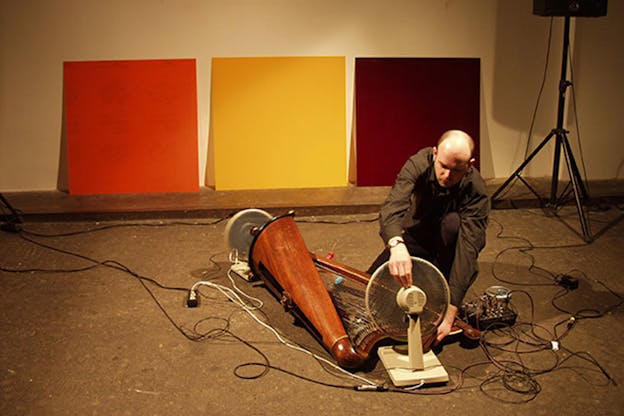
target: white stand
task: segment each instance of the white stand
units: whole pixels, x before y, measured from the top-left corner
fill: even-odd
[[[387,346],[378,348],[378,354],[392,381],[395,386],[407,386],[432,383],[445,383],[449,381],[449,377],[447,372],[433,352],[430,350],[422,356],[424,363],[424,367],[420,370],[410,368],[408,355],[397,352],[392,346]]]
[[[408,312],[409,319],[408,338],[408,354],[399,353],[393,346],[382,347],[378,348],[378,354],[395,386],[407,386],[431,383],[444,383],[449,381],[448,373],[431,350],[423,355],[419,315],[422,311],[426,300],[426,295],[418,288],[413,286],[406,290],[401,289],[397,295],[397,304]]]

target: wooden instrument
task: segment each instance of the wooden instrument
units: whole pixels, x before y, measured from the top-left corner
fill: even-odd
[[[364,303],[366,288],[371,275],[329,259],[319,257],[313,253],[309,253],[321,276],[348,335],[358,351],[368,356],[375,345],[381,340],[390,337],[375,325],[366,310]],[[337,279],[343,282],[336,284]]]
[[[271,219],[256,231],[249,250],[249,264],[254,275],[260,277],[271,292],[285,308],[305,324],[308,329],[325,347],[341,367],[352,369],[360,368],[368,358],[371,351],[378,342],[388,336],[376,326],[368,315],[364,304],[365,290],[371,275],[351,267],[329,259],[319,257],[309,252],[294,220],[294,212]],[[459,319],[455,321],[469,338],[480,337],[479,332]],[[423,340],[423,347],[428,350],[435,338],[435,333]],[[340,284],[334,284],[337,278],[345,278]]]
[[[294,213],[290,213],[274,218],[259,229],[252,242],[249,253],[249,264],[252,272],[263,280],[273,295],[277,297],[287,310],[295,314],[322,343],[342,368],[359,368],[368,357],[368,353],[354,348],[315,265],[294,220]]]

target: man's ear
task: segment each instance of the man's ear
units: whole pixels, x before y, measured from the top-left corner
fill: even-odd
[[[432,152],[433,156],[437,156],[437,148],[435,145],[432,149]]]
[[[476,160],[475,158],[471,158],[469,161],[469,164],[472,165],[473,165]]]

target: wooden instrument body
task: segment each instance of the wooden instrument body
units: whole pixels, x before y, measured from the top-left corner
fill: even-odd
[[[342,368],[359,368],[368,357],[368,353],[356,350],[352,344],[315,265],[294,220],[294,214],[290,213],[273,219],[260,228],[251,245],[249,253],[249,262],[252,272],[263,280],[269,289],[289,311],[296,315],[321,342],[328,350]]]

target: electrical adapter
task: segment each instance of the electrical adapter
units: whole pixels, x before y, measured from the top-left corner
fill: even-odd
[[[233,272],[237,275],[243,279],[247,281],[252,281],[254,278],[253,274],[247,262],[238,261],[238,262],[232,264],[231,267],[232,272]]]
[[[198,294],[196,290],[190,289],[187,296],[187,302],[186,300],[187,307],[192,308],[197,307],[199,304],[199,298]]]

